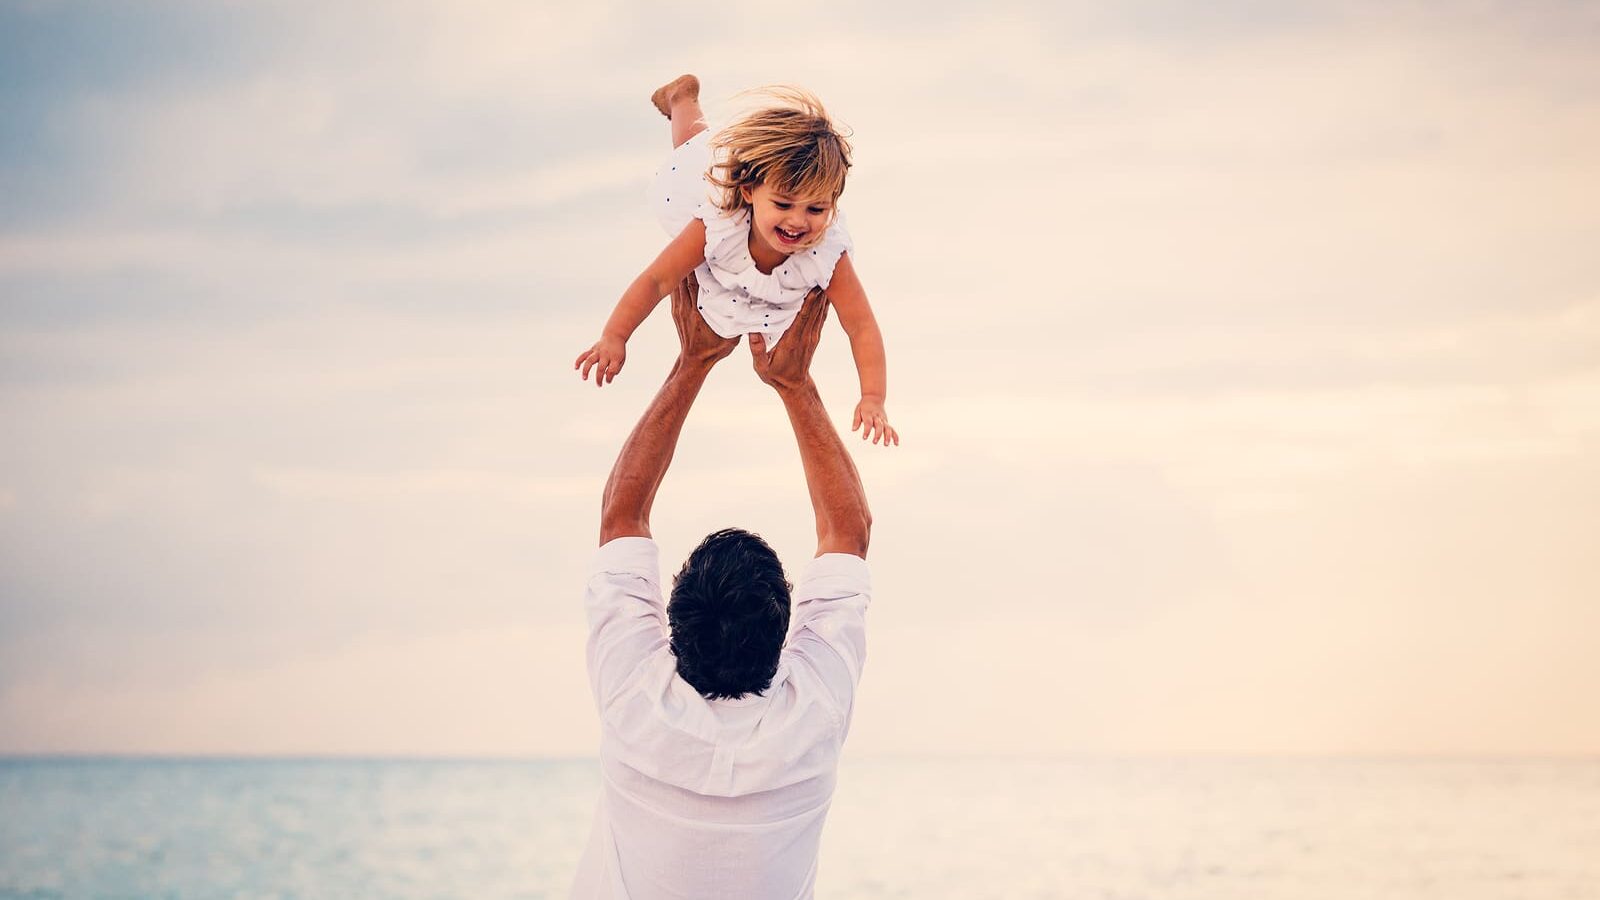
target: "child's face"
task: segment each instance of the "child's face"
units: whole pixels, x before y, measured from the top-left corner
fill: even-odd
[[[744,194],[752,205],[753,216],[752,233],[778,253],[787,255],[816,244],[821,238],[829,223],[833,203],[830,197],[794,197],[776,192],[768,181],[755,189],[745,189]]]

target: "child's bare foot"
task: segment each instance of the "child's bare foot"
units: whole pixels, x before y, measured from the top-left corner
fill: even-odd
[[[651,96],[651,102],[662,114],[670,119],[672,105],[682,99],[698,102],[700,84],[697,77],[691,74],[685,74],[658,88]]]

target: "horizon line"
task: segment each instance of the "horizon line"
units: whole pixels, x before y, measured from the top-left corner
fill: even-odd
[[[978,762],[983,761],[1030,762],[1141,761],[1357,761],[1380,762],[1535,762],[1600,763],[1600,751],[1519,753],[1491,752],[1264,752],[1242,751],[1116,752],[1065,751],[1050,753],[969,752],[935,753],[886,752],[846,753],[842,761]],[[307,752],[303,753],[131,752],[20,752],[0,751],[0,763],[21,762],[296,762],[490,763],[537,763],[598,762],[599,754],[440,754]]]

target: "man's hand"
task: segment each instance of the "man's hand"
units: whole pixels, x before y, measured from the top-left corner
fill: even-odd
[[[739,337],[723,338],[709,327],[697,309],[698,284],[692,275],[674,290],[672,298],[672,314],[680,342],[680,358],[683,362],[703,366],[708,369],[718,361],[730,354],[737,345]]]
[[[749,337],[755,371],[763,382],[782,392],[802,387],[810,381],[809,368],[819,342],[823,325],[827,317],[828,300],[821,289],[814,289],[807,297],[783,341],[769,355],[762,335],[753,334]]]

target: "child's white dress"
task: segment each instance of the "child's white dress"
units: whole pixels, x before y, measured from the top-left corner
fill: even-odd
[[[853,247],[840,212],[818,246],[793,253],[769,275],[759,271],[748,249],[750,212],[745,209],[730,217],[715,206],[705,174],[713,161],[709,142],[711,130],[697,134],[672,151],[651,182],[649,200],[663,227],[674,238],[696,217],[704,219],[706,230],[706,260],[694,270],[699,286],[698,306],[707,324],[724,339],[745,334],[762,333],[769,352],[793,322],[807,294],[815,287],[827,288],[840,255]]]

